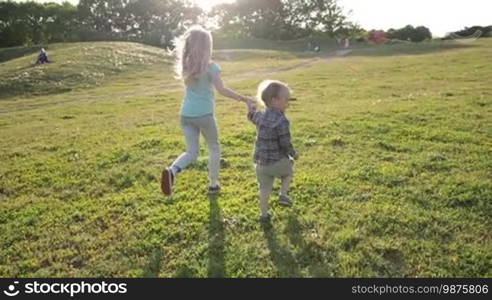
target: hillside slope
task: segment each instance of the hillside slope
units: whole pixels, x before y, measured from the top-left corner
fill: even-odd
[[[166,50],[141,44],[124,42],[93,42],[89,43],[67,43],[50,45],[47,49],[50,58],[53,62],[49,64],[33,66],[37,53],[6,61],[0,64],[0,99],[21,95],[41,95],[58,93],[80,88],[85,88],[98,85],[119,74],[126,72],[135,72],[150,66],[163,66],[170,65],[172,61]],[[17,51],[23,51],[21,47]]]
[[[271,227],[262,227],[258,221],[258,189],[252,158],[256,130],[247,120],[245,104],[217,96],[215,115],[218,123],[223,161],[220,176],[222,191],[217,197],[207,195],[207,147],[202,143],[198,162],[177,176],[173,197],[163,197],[159,185],[160,172],[186,149],[179,116],[183,93],[182,86],[156,65],[142,71],[120,76],[96,88],[76,90],[66,93],[0,101],[0,277],[410,277],[492,277],[492,86],[488,78],[492,78],[492,39],[482,39],[465,47],[430,52],[421,45],[410,48],[375,47],[373,52],[345,57],[319,58],[309,63],[299,62],[298,53],[280,53],[245,50],[216,53],[228,86],[243,94],[254,94],[259,81],[268,78],[283,80],[288,83],[297,99],[288,109],[294,147],[300,153],[290,195],[295,204],[290,208],[280,207],[274,194],[270,199],[273,216]]]

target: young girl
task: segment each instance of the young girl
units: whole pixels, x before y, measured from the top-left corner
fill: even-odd
[[[258,100],[263,102],[267,108],[263,111],[257,111],[255,106],[251,104],[248,105],[248,119],[257,127],[257,137],[255,143],[254,160],[260,191],[260,208],[261,212],[260,219],[261,222],[268,222],[270,218],[268,200],[272,190],[275,178],[281,178],[281,188],[278,203],[285,206],[291,206],[292,202],[288,196],[289,186],[293,176],[293,160],[299,157],[291,142],[290,125],[289,121],[285,115],[287,109],[291,98],[291,92],[287,85],[279,81],[266,80],[261,83],[258,88]]]
[[[221,67],[211,60],[213,45],[211,33],[198,26],[194,26],[178,39],[176,49],[178,57],[176,65],[177,77],[185,82],[185,94],[181,108],[181,125],[186,142],[186,152],[182,153],[171,165],[163,170],[161,177],[161,190],[166,195],[171,195],[177,174],[189,165],[197,160],[199,152],[199,136],[201,132],[207,143],[209,150],[209,193],[216,193],[220,191],[219,179],[220,153],[217,124],[214,112],[214,87],[222,95],[229,98],[251,104],[254,100],[238,94],[224,86],[220,76]]]

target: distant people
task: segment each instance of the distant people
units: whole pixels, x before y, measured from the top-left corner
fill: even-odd
[[[37,59],[35,63],[36,64],[41,64],[48,63],[50,62],[47,54],[44,48],[41,48],[40,54],[39,54]]]
[[[310,42],[308,42],[307,46],[307,50],[308,52],[312,51],[312,43]]]
[[[167,43],[167,39],[166,35],[161,35],[160,41],[160,45],[163,46],[165,46]]]
[[[307,44],[307,50],[308,52],[315,51],[313,52],[318,52],[320,51],[320,47],[316,42],[312,42],[310,40]]]
[[[320,52],[320,46],[313,42],[308,42],[307,47],[307,51],[309,52],[313,51],[316,52]]]
[[[345,38],[344,41],[344,48],[349,48],[350,46],[350,42],[348,38]]]

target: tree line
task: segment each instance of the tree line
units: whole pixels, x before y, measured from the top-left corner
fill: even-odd
[[[316,35],[331,37],[340,36],[344,37],[363,32],[362,28],[347,21],[347,17],[336,0],[238,0],[234,3],[218,5],[211,12],[206,13],[189,0],[81,0],[77,6],[67,2],[61,4],[53,3],[19,2],[0,0],[0,47],[71,41],[106,40],[125,40],[136,41],[159,46],[170,46],[173,38],[184,31],[189,24],[197,23],[217,27],[216,34],[231,37],[249,37],[279,40],[287,40]]]
[[[275,40],[289,40],[307,37],[344,38],[367,40],[380,33],[369,32],[351,22],[337,0],[238,0],[234,2],[217,5],[208,14],[195,5],[192,0],[80,0],[77,6],[67,2],[61,3],[15,2],[11,0],[0,0],[0,47],[8,47],[22,45],[33,45],[58,42],[75,41],[116,40],[135,41],[157,46],[167,47],[172,45],[172,39],[183,32],[188,25],[197,23],[216,28],[215,34],[224,37],[242,38],[247,37]],[[417,42],[432,38],[430,30],[424,26],[414,27],[410,25],[400,29],[391,29],[384,33],[385,38]]]
[[[0,1],[0,47],[72,41],[105,40],[124,40],[137,41],[158,46],[170,44],[172,37],[182,32],[187,25],[197,22],[199,17],[203,12],[197,7],[192,5],[191,1],[171,0],[80,0],[77,6],[67,2],[61,4],[50,3]]]
[[[212,11],[209,17],[216,20],[219,28],[218,33],[229,37],[251,37],[278,40],[288,40],[311,36],[342,37],[354,36],[363,32],[363,29],[347,20],[347,16],[336,0],[236,0],[235,2],[218,5]]]

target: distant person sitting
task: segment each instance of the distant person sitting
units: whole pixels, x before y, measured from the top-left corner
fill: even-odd
[[[347,38],[345,38],[344,41],[344,48],[349,48],[350,46],[350,40]]]
[[[48,58],[48,56],[44,48],[42,48],[40,54],[38,56],[37,60],[35,64],[41,64],[48,63],[50,62]]]
[[[308,52],[312,51],[312,43],[310,42],[308,42],[307,46],[307,50]]]

